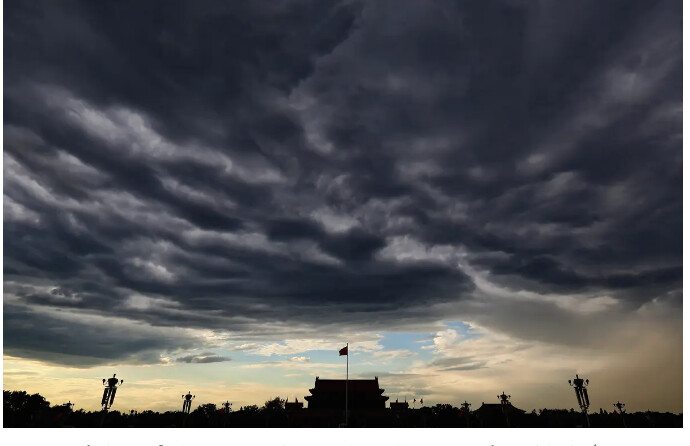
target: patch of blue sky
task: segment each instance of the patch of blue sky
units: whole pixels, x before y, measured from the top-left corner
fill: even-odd
[[[407,350],[415,354],[410,357],[401,357],[389,362],[393,365],[397,365],[401,367],[397,370],[406,370],[413,361],[426,361],[433,358],[433,351],[429,348],[425,348],[433,345],[433,333],[385,333],[379,343],[384,347],[384,351],[395,350]]]
[[[471,329],[470,325],[464,322],[458,321],[450,321],[448,322],[443,322],[443,324],[452,329],[456,331],[459,335],[465,339],[473,339],[481,337],[481,335],[475,331]]]
[[[232,362],[239,363],[256,362],[257,355],[250,353],[252,352],[241,350],[237,350],[233,351],[217,351],[217,355],[223,356],[230,357]]]
[[[385,350],[392,350],[407,349],[413,351],[419,350],[421,346],[433,344],[433,338],[432,333],[386,333],[378,343],[383,346]]]

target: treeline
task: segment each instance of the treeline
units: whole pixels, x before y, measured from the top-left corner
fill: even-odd
[[[149,410],[138,412],[113,410],[109,412],[74,410],[68,405],[52,405],[40,394],[30,395],[23,391],[3,391],[3,427],[133,427],[158,428],[181,427],[237,428],[242,427],[337,427],[342,423],[343,411],[332,412],[285,408],[285,400],[278,398],[270,399],[262,406],[251,405],[227,412],[221,407],[214,404],[203,404],[198,406],[187,415],[179,411],[156,412]],[[490,427],[578,427],[586,425],[583,414],[572,409],[543,409],[529,413],[512,414],[508,419],[501,416],[480,416],[474,412],[466,413],[451,404],[438,404],[431,407],[398,411],[384,409],[376,411],[354,412],[350,413],[350,427],[453,427],[457,428]],[[620,413],[601,411],[589,415],[591,426],[613,428],[626,426],[635,428],[644,427],[682,427],[682,414],[650,412],[624,413],[624,421]]]
[[[286,427],[285,400],[277,397],[267,401],[261,408],[255,405],[242,406],[239,410],[226,413],[224,408],[211,404],[201,404],[188,414],[177,411],[156,412],[151,410],[121,412],[117,410],[108,411],[106,415],[101,411],[87,411],[83,409],[75,410],[68,404],[52,405],[40,394],[29,394],[24,391],[3,391],[3,427],[153,427],[260,427],[277,425]]]

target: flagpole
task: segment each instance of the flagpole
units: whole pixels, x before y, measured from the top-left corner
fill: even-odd
[[[346,343],[347,354],[346,355],[346,383],[345,414],[345,422],[346,428],[348,425],[348,392],[349,370],[349,343]]]

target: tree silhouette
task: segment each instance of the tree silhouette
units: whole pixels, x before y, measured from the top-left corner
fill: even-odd
[[[3,390],[3,401],[4,425],[12,425],[17,426],[28,425],[32,425],[41,414],[49,409],[50,403],[41,395],[36,393],[31,395],[24,391],[7,391]]]
[[[260,409],[259,408],[257,405],[250,405],[246,406],[242,406],[239,411],[241,412],[258,413]]]
[[[274,398],[269,400],[265,402],[264,407],[263,405],[262,410],[283,410],[285,407],[285,402],[288,400],[282,399],[280,397],[276,397]]]
[[[207,418],[210,418],[211,416],[215,416],[218,411],[218,409],[216,405],[212,403],[206,403],[208,404],[203,404],[199,406],[192,412],[193,414],[202,415]]]
[[[450,404],[437,404],[431,408],[432,413],[435,419],[436,425],[440,427],[452,427],[460,424],[460,410]]]
[[[7,391],[3,390],[3,406],[4,410],[24,412],[29,411],[29,412],[38,411],[50,407],[50,403],[41,395],[37,393],[30,395],[24,391]]]
[[[436,405],[432,407],[432,413],[436,416],[453,415],[459,410],[450,404],[436,404]]]

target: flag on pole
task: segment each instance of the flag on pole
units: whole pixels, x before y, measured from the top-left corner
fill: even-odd
[[[345,347],[339,350],[339,356],[346,355],[346,371],[345,394],[345,426],[348,427],[348,392],[349,370],[349,359],[348,350],[349,342]]]
[[[424,405],[423,404],[423,398],[420,399],[420,404]]]

